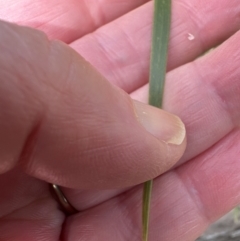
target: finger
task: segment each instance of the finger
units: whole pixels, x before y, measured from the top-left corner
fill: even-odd
[[[0,136],[0,169],[4,172],[19,163],[28,174],[46,181],[73,188],[110,188],[130,186],[155,177],[167,170],[180,158],[185,148],[185,128],[179,118],[161,110],[130,99],[128,95],[121,90],[113,86],[100,75],[83,59],[69,47],[59,42],[49,42],[44,35],[34,30],[20,27],[2,22],[0,26],[1,30],[0,51],[0,75],[2,82],[0,89],[1,100],[0,105]]]
[[[186,126],[188,144],[184,155],[177,164],[179,165],[187,161],[208,149],[234,129],[239,126],[240,120],[240,115],[239,111],[240,107],[240,81],[239,83],[240,75],[239,65],[240,47],[239,45],[240,31],[230,39],[209,54],[189,64],[170,72],[167,77],[165,88],[164,108],[169,111],[181,117]],[[64,191],[73,204],[80,210],[97,205],[124,191],[119,190],[109,191],[99,193],[72,190],[64,190]],[[147,102],[148,87],[146,86],[132,94],[133,98]]]
[[[192,161],[174,171],[168,172],[155,180],[151,204],[151,208],[149,241],[161,240],[168,241],[194,241],[206,229],[208,225],[229,211],[234,207],[239,204],[240,199],[239,195],[240,187],[239,176],[240,166],[239,161],[240,147],[239,143],[240,131],[236,130],[220,142],[214,147]],[[87,236],[88,241],[97,240],[110,240],[113,236],[115,241],[130,240],[141,240],[141,216],[142,194],[142,185],[132,190],[108,201],[90,210],[83,212],[69,218],[66,224],[63,237],[66,241],[70,240],[74,241]]]
[[[0,176],[0,220],[0,241],[31,240],[33,241],[38,240],[48,240],[53,241],[58,240],[61,233],[61,228],[65,219],[65,215],[58,209],[58,205],[53,198],[49,190],[48,184],[27,175],[17,168],[9,172]]]
[[[71,46],[75,49],[91,63],[110,81],[123,89],[129,93],[146,84],[148,80],[152,22],[153,1],[152,1],[116,20],[104,26],[93,33],[86,36],[72,43]],[[193,60],[210,48],[214,47],[229,37],[239,29],[240,20],[239,16],[240,12],[240,5],[235,1],[219,0],[221,1],[214,0],[209,2],[194,0],[191,1],[185,0],[183,1],[173,1],[171,34],[170,39],[168,70],[171,70],[177,67]]]
[[[82,189],[76,189],[66,188],[62,187],[61,189],[64,194],[64,195],[74,208],[80,212],[94,207],[110,199],[115,197],[124,192],[128,191],[131,187],[125,188],[110,189],[104,190],[94,190],[88,189],[90,190]]]
[[[226,135],[239,124],[240,117],[239,113],[240,103],[240,84],[239,80],[240,76],[240,71],[238,67],[240,62],[239,55],[240,57],[239,44],[240,32],[238,32],[219,47],[207,55],[191,63],[177,69],[169,73],[166,82],[164,104],[164,109],[181,117],[185,124],[187,129],[188,146],[181,162],[188,160],[209,148],[215,143]],[[132,94],[132,98],[143,101],[147,99],[148,86],[144,87]]]
[[[89,1],[82,0],[78,1],[74,0],[64,0],[60,1],[56,0],[37,0],[33,1],[27,0],[20,0],[18,1],[11,0],[7,1],[0,1],[0,17],[1,19],[16,23],[29,26],[43,31],[51,38],[61,40],[68,43],[88,33],[93,31],[100,26],[105,24],[134,9],[148,1],[149,0],[137,0],[125,1],[123,0],[119,1],[113,0],[95,1],[93,0]]]

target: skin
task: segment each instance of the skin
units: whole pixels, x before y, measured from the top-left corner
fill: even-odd
[[[237,1],[216,0],[210,1],[173,1],[173,16],[164,104],[164,109],[179,116],[186,125],[188,145],[185,152],[179,161],[170,171],[166,172],[181,156],[186,145],[170,146],[172,155],[166,167],[158,163],[152,153],[159,143],[139,127],[133,120],[131,100],[121,89],[138,101],[146,102],[152,9],[152,2],[135,0],[129,1],[68,1],[20,1],[0,1],[0,15],[1,19],[36,28],[45,32],[49,39],[57,39],[66,43],[50,42],[45,35],[34,30],[0,22],[1,78],[0,96],[1,100],[0,179],[0,240],[38,240],[63,241],[141,240],[141,211],[142,185],[136,185],[155,176],[153,191],[149,241],[161,240],[168,241],[193,241],[215,220],[240,203],[239,163],[240,137],[239,125],[240,121],[240,72],[239,68],[240,42],[239,23],[240,7]],[[113,135],[112,146],[106,142],[103,135],[108,129],[104,118],[114,116],[117,123],[120,118],[130,120],[126,123],[128,134],[127,147],[123,145],[116,149],[116,153],[109,151],[126,141],[125,136]],[[63,191],[74,206],[82,212],[68,217],[62,212],[50,193],[48,182],[55,182],[66,187]],[[105,159],[97,159],[104,168],[96,167],[96,159],[90,157],[89,152],[105,157],[110,152],[116,158],[113,163],[110,158],[103,166]],[[91,114],[85,108],[83,94],[87,91],[94,94]],[[83,117],[93,126],[86,137],[82,135],[84,129],[82,125]],[[82,145],[88,139],[93,140],[81,157]],[[200,58],[196,58],[207,50],[220,44],[217,48]],[[84,61],[76,52],[90,62],[102,75],[97,74],[96,70]],[[104,142],[104,148],[97,149],[92,143],[100,143]],[[119,153],[124,153],[127,162],[120,162]],[[99,118],[97,127],[91,121],[92,117]],[[196,37],[191,42],[188,38],[188,32]],[[115,104],[118,97],[122,100],[119,106]],[[89,172],[82,171],[82,165],[88,168]],[[118,170],[120,174],[115,178],[111,178]],[[106,113],[104,104],[110,102]],[[111,101],[105,100],[104,96],[111,97]],[[139,176],[133,171],[138,167]],[[142,144],[143,137],[149,141]],[[112,131],[117,129],[114,125]]]

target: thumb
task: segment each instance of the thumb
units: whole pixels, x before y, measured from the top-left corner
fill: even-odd
[[[185,128],[179,118],[164,111],[132,100],[125,92],[109,83],[88,63],[74,51],[65,44],[58,42],[49,42],[45,35],[35,30],[6,23],[0,21],[0,78],[1,82],[0,89],[0,173],[3,173],[18,165],[28,174],[45,181],[72,188],[113,188],[134,185],[155,177],[169,169],[183,154],[185,147]]]

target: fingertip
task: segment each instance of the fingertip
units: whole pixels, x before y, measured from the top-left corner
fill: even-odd
[[[177,145],[181,145],[184,140],[186,135],[186,131],[184,123],[182,122],[180,118],[161,109],[159,109],[155,107],[147,105],[137,101],[133,101],[135,107],[137,119],[147,131],[157,138],[158,140],[163,141],[169,144]]]

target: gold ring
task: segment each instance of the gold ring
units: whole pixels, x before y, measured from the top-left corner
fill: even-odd
[[[63,193],[61,189],[58,185],[54,184],[50,184],[51,188],[53,191],[58,202],[61,206],[63,210],[66,214],[71,215],[78,213],[78,211],[72,206]]]

